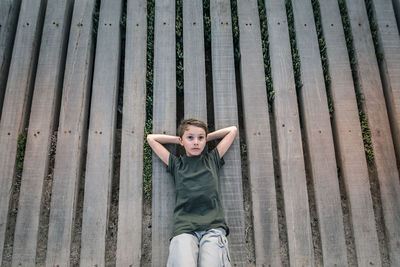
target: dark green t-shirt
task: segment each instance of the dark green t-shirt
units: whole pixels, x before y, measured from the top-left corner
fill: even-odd
[[[173,176],[176,190],[176,202],[174,212],[174,225],[172,237],[184,233],[189,233],[195,231],[200,231],[220,227],[224,228],[228,234],[229,230],[225,222],[223,210],[219,194],[218,173],[225,161],[220,157],[216,148],[209,153],[203,153],[199,156],[189,157],[185,155],[178,157],[170,153],[169,162],[166,170]]]

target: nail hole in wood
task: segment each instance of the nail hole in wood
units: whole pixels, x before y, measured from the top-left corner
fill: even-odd
[[[280,25],[280,22],[276,23],[279,25]]]

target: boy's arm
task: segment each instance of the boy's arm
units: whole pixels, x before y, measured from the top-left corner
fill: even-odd
[[[229,126],[231,127],[224,128],[213,132],[208,134],[207,137],[207,141],[210,141],[223,138],[222,139],[217,145],[217,149],[221,158],[223,157],[232,144],[236,136],[238,131],[236,126]]]
[[[178,136],[174,136],[162,134],[149,134],[147,137],[147,141],[152,149],[159,158],[168,166],[170,153],[163,145],[164,144],[179,144],[179,138]]]

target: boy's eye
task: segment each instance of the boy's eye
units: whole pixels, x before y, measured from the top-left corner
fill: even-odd
[[[200,136],[199,139],[199,140],[203,140],[204,136]]]
[[[188,139],[191,140],[193,139],[193,136],[188,136]]]

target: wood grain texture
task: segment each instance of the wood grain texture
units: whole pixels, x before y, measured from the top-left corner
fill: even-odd
[[[368,125],[370,130],[374,156],[374,161],[380,186],[381,200],[390,260],[392,266],[400,266],[400,227],[400,204],[400,188],[399,175],[397,167],[393,142],[389,122],[378,65],[371,36],[369,23],[365,6],[363,1],[355,0],[357,1],[346,1],[347,8],[353,37],[353,41],[357,66],[357,73],[359,81],[359,89],[364,98],[363,107],[368,119]]]
[[[286,14],[285,1],[281,0],[265,0],[270,46],[271,71],[275,96],[273,104],[278,146],[279,165],[282,184],[289,250],[289,258],[291,266],[314,266],[314,256],[311,231],[308,198],[306,183],[305,166],[303,155],[300,121],[298,109],[292,61],[287,18]]]
[[[265,81],[264,65],[261,42],[261,35],[257,1],[251,0],[238,0],[238,14],[240,34],[241,73],[243,110],[244,116],[248,160],[249,176],[251,192],[256,262],[256,266],[281,266],[278,221],[273,160],[271,138],[267,95]]]
[[[207,122],[207,110],[206,87],[206,83],[204,53],[204,37],[203,14],[203,3],[199,0],[183,0],[183,49],[185,92],[184,99],[185,118],[197,118],[203,121]]]
[[[17,143],[19,135],[27,125],[27,121],[36,70],[39,47],[38,43],[40,39],[43,25],[44,1],[38,0],[36,1],[24,1],[21,5],[20,13],[14,45],[12,57],[9,70],[9,75],[4,98],[4,103],[0,123],[0,256],[2,256],[5,239],[5,234],[7,223],[7,217],[15,172],[16,167],[15,163],[17,148]]]
[[[301,73],[301,80],[303,85],[299,92],[301,116],[304,123],[304,129],[307,153],[310,169],[310,174],[313,181],[318,218],[319,229],[321,237],[323,260],[324,266],[347,266],[347,256],[344,232],[343,221],[335,155],[332,132],[328,108],[327,97],[317,37],[313,15],[313,11],[310,0],[301,0],[297,1],[293,1],[294,24],[296,32],[296,44],[299,52]]]
[[[41,213],[41,203],[43,192],[44,179],[48,174],[48,168],[51,139],[58,115],[64,69],[67,40],[72,8],[72,1],[60,0],[48,2],[47,6],[36,76],[29,125],[21,184],[17,219],[15,228],[12,265],[15,266],[34,266],[36,259],[36,251],[38,238],[39,220]]]
[[[120,55],[120,23],[122,8],[122,1],[102,1],[100,8],[100,16],[99,20],[93,80],[88,139],[83,213],[80,264],[82,266],[105,266],[105,242],[111,191],[111,185],[113,170],[113,160],[117,107],[119,77]]]
[[[333,128],[338,162],[345,185],[346,193],[348,199],[351,216],[351,221],[356,251],[358,266],[366,266],[370,265],[377,266],[381,266],[381,259],[379,251],[379,246],[372,203],[366,159],[364,151],[356,98],[353,81],[342,22],[337,1],[320,0],[321,21],[327,48],[327,57],[329,68],[329,73],[331,80],[331,86],[330,90],[334,109],[333,118]]]
[[[175,29],[175,1],[171,0],[156,0],[155,5],[155,21],[154,44],[154,72],[153,105],[153,133],[160,133],[176,135],[176,52]],[[166,265],[168,256],[169,240],[171,238],[172,228],[173,211],[175,204],[175,193],[173,179],[167,174],[164,163],[153,153],[152,194],[152,266],[156,267]]]
[[[87,127],[89,104],[90,88],[92,79],[93,53],[92,33],[93,27],[92,18],[95,0],[79,0],[75,2],[71,25],[64,79],[57,142],[50,213],[47,250],[46,257],[46,266],[50,267],[57,266],[70,266],[70,255],[73,229],[75,221],[76,204],[79,180],[81,176],[85,143],[87,139]]]
[[[125,51],[125,63],[122,129],[120,175],[119,208],[117,250],[117,266],[141,266],[142,245],[143,191],[143,155],[144,133],[146,109],[146,83],[147,17],[147,3],[143,0],[129,0],[127,8],[126,40]]]
[[[379,52],[383,59],[379,63],[381,77],[386,100],[393,138],[396,153],[400,158],[400,37],[391,0],[386,0],[378,1],[374,0],[372,4],[377,25],[377,33],[380,51]]]
[[[184,114],[186,118],[197,118],[206,122],[207,120],[206,80],[205,75],[205,59],[204,38],[203,15],[203,4],[201,0],[183,0],[183,36],[184,58]]]
[[[226,0],[210,0],[212,52],[213,90],[215,122],[215,129],[218,129],[233,125],[238,126],[238,117],[234,61],[230,2]],[[229,242],[231,258],[233,266],[246,266],[244,226],[244,218],[241,165],[239,137],[237,137],[229,150],[224,157],[225,161],[225,165],[220,172],[220,186],[221,198],[227,223],[230,229]]]
[[[13,45],[17,26],[19,12],[20,10],[21,0],[16,0],[12,1],[8,0],[0,0],[0,64],[0,117],[1,115],[2,107],[5,89],[6,88],[9,66],[11,58]]]

